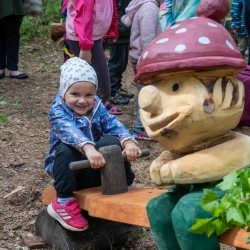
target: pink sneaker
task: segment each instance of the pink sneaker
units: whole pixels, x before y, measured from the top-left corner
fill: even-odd
[[[83,231],[87,229],[88,227],[88,223],[86,219],[82,216],[80,208],[78,203],[75,199],[75,198],[70,199],[65,205],[60,205],[57,201],[57,199],[58,198],[54,199],[53,203],[48,205],[47,210],[50,216],[57,220],[63,227],[69,230],[74,231]]]

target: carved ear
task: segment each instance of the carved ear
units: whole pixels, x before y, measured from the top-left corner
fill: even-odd
[[[220,23],[224,20],[228,13],[230,8],[229,1],[227,0],[201,0],[200,4],[197,11],[197,16],[201,16],[209,18],[214,20],[215,21]]]

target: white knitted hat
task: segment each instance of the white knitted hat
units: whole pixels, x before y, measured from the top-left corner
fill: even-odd
[[[81,59],[78,57],[75,57],[68,59],[61,67],[60,85],[59,92],[63,98],[65,94],[69,87],[74,83],[81,81],[85,81],[93,83],[96,87],[97,90],[98,86],[98,82],[96,73],[93,67],[89,65],[86,61]]]

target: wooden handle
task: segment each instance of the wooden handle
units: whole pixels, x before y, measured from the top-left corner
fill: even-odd
[[[69,166],[70,169],[73,170],[77,170],[85,168],[89,168],[90,166],[90,162],[87,160],[80,160],[82,161],[71,162]],[[145,157],[146,157],[150,155],[150,150],[148,149],[142,149],[141,151],[142,153],[140,157],[138,158]],[[126,161],[127,158],[126,155],[123,155],[123,159]]]

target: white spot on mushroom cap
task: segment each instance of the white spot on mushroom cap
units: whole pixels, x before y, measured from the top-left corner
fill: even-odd
[[[185,33],[187,30],[187,28],[181,28],[176,31],[175,32],[176,34]]]
[[[230,41],[226,40],[226,44],[230,49],[234,50],[234,47]]]
[[[208,25],[211,27],[218,27],[218,25],[214,23],[210,22],[208,22]]]
[[[165,43],[169,40],[168,38],[164,38],[162,39],[161,39],[157,41],[156,40],[156,44],[160,44]]]
[[[182,52],[186,49],[186,45],[182,44],[180,44],[175,47],[175,52]]]
[[[204,36],[202,37],[201,37],[198,39],[199,43],[204,44],[209,44],[210,43],[210,39]]]
[[[146,50],[143,54],[142,58],[144,59],[148,56],[149,52],[147,51]]]
[[[180,24],[176,24],[172,26],[171,25],[170,29],[174,29],[180,26]]]

